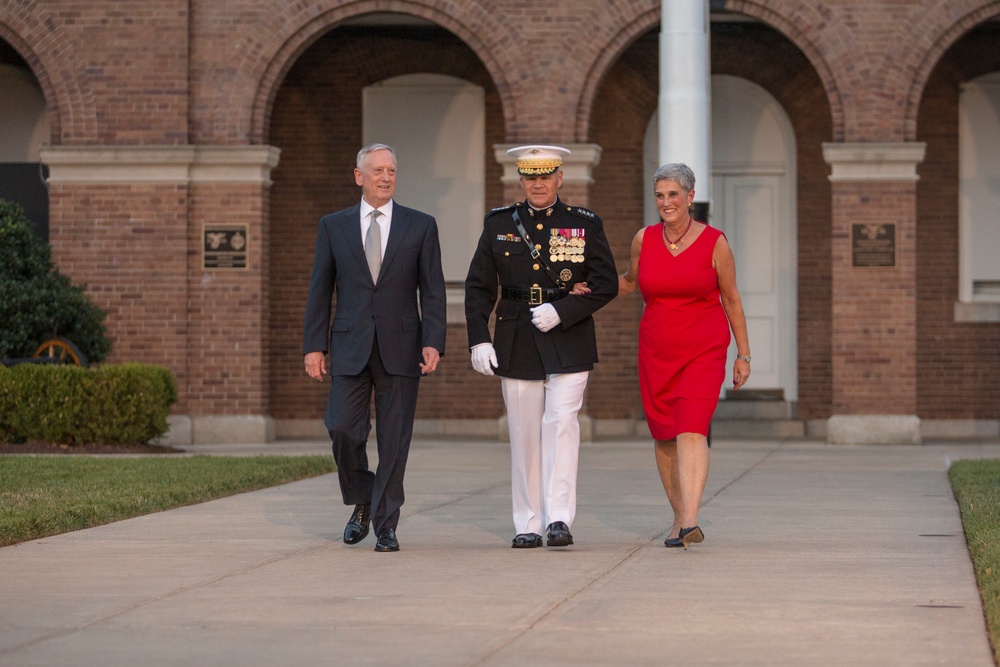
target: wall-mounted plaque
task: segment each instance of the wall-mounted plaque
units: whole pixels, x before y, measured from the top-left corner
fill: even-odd
[[[203,269],[247,269],[248,237],[247,225],[205,225],[203,237]]]
[[[857,267],[895,267],[896,243],[896,223],[877,223],[875,224],[853,224],[851,237],[852,255],[852,266]]]

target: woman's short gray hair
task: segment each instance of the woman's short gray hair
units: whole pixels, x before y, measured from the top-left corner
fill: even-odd
[[[387,150],[395,156],[395,150],[390,146],[385,144],[375,143],[364,147],[357,153],[356,167],[360,170],[366,157],[373,152],[381,150]]]
[[[669,180],[677,182],[685,191],[689,192],[694,189],[695,183],[695,176],[693,170],[685,164],[681,163],[668,163],[658,168],[653,177],[653,181],[654,187],[660,180]]]

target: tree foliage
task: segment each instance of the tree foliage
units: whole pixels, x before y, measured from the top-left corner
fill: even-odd
[[[84,286],[75,286],[55,268],[52,262],[49,244],[37,236],[20,206],[0,199],[0,358],[31,357],[42,342],[59,337],[71,340],[92,363],[105,359],[112,348],[103,324],[106,313],[88,300]]]

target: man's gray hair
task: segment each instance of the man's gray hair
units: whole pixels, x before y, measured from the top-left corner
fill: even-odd
[[[654,187],[660,180],[669,180],[677,182],[684,190],[689,192],[694,189],[695,183],[695,176],[693,170],[685,164],[681,163],[668,163],[658,168],[653,177],[653,181]]]
[[[364,161],[370,153],[381,150],[387,150],[393,154],[394,158],[396,157],[394,149],[388,145],[379,143],[375,143],[364,147],[358,152],[357,157],[356,166],[360,170]]]

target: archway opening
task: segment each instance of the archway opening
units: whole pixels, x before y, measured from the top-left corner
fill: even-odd
[[[995,128],[1000,127],[1000,96],[996,88],[1000,75],[1000,21],[992,20],[971,29],[944,52],[932,71],[924,87],[917,118],[917,141],[926,142],[926,157],[917,169],[920,177],[916,187],[917,297],[917,415],[922,419],[996,420],[1000,415],[1000,384],[995,353],[1000,340],[1000,302],[997,298],[1000,275],[997,271],[995,244],[1000,200],[995,154],[998,144]]]
[[[0,198],[19,204],[34,224],[36,232],[44,239],[48,240],[49,206],[44,170],[39,158],[40,147],[49,141],[50,133],[45,97],[42,89],[27,63],[9,44],[0,39],[0,100],[0,157]]]
[[[336,27],[315,42],[293,64],[276,95],[270,120],[268,143],[281,148],[281,162],[272,175],[269,246],[271,407],[278,437],[312,434],[322,415],[327,388],[308,379],[301,370],[301,330],[319,217],[359,203],[361,194],[352,177],[357,151],[367,142],[394,144],[399,164],[396,201],[437,216],[450,290],[450,311],[462,317],[449,317],[447,349],[461,351],[467,347],[460,288],[487,208],[502,204],[502,169],[493,156],[493,146],[505,140],[500,94],[482,62],[467,45],[450,32],[422,19],[384,13],[363,16]],[[491,385],[462,383],[468,369],[462,364],[444,365],[419,396],[417,419],[480,418],[485,414],[503,412],[502,403]]]
[[[712,74],[729,76],[752,84],[775,102],[791,126],[788,174],[794,222],[787,231],[786,247],[793,248],[793,316],[798,354],[783,371],[795,378],[786,389],[786,399],[797,399],[795,410],[802,419],[824,419],[829,416],[832,392],[828,370],[831,353],[831,191],[821,145],[832,138],[832,112],[821,79],[799,48],[775,29],[744,17],[729,16],[723,21],[713,14],[711,41]],[[644,205],[649,191],[643,160],[645,132],[658,104],[658,30],[652,30],[631,43],[603,77],[591,117],[590,140],[602,146],[602,161],[594,171],[595,185],[590,198],[595,211],[601,216],[620,267],[628,259],[630,242],[637,229],[648,222]],[[599,323],[602,363],[595,373],[602,379],[591,383],[589,406],[594,417],[612,419],[642,417],[637,388],[610,379],[635,377],[635,333],[641,312],[641,299],[622,299],[612,303]],[[725,118],[714,118],[713,127],[727,122]],[[607,388],[607,396],[597,396]],[[623,406],[622,396],[630,397]]]

